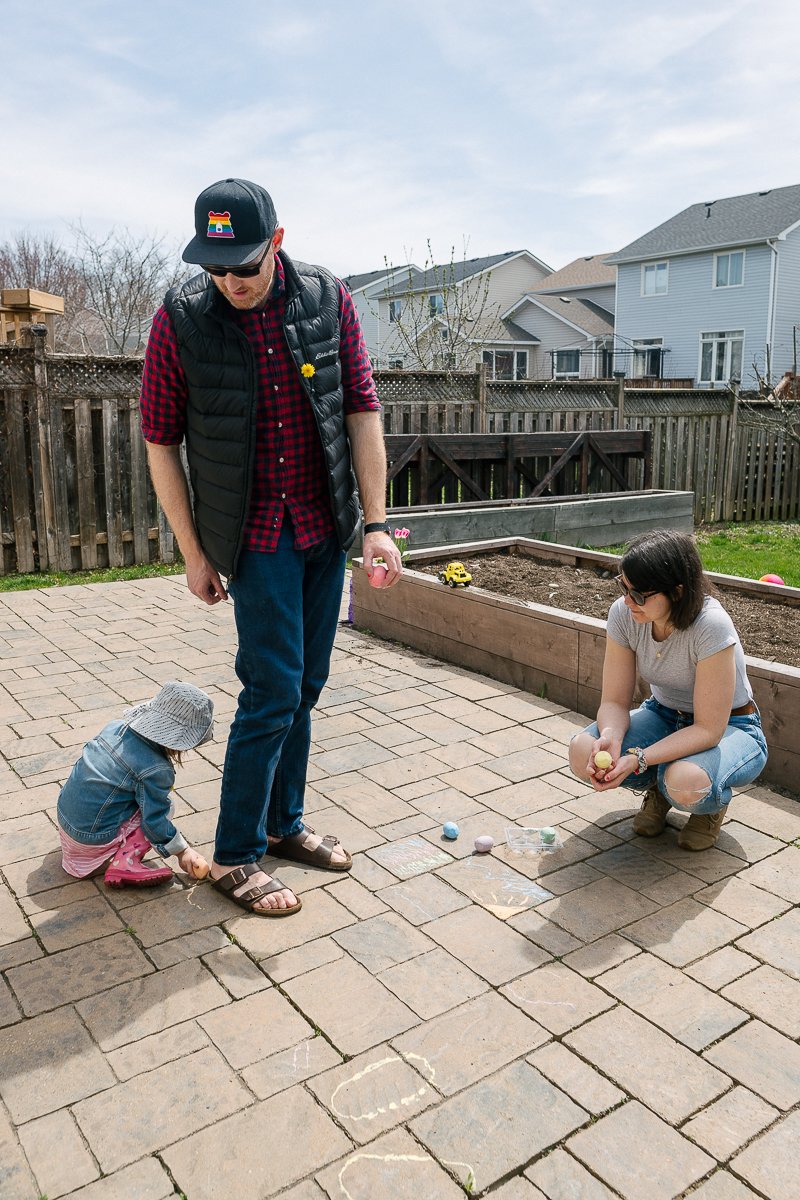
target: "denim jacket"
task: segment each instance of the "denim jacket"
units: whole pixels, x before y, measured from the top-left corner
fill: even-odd
[[[171,807],[170,793],[175,777],[174,767],[161,748],[141,737],[129,728],[125,720],[117,719],[106,725],[97,736],[88,742],[60,793],[57,809],[58,821],[63,830],[76,841],[90,845],[103,845],[113,840],[123,823],[140,810],[143,833],[162,856],[175,855],[187,848],[188,843],[170,820]]]

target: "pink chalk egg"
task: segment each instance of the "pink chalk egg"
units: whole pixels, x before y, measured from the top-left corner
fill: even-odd
[[[476,853],[487,853],[492,850],[494,843],[493,838],[489,835],[480,835],[475,840],[474,845]]]
[[[373,567],[373,571],[369,581],[371,586],[378,588],[382,587],[387,574],[387,568],[382,564],[375,564]]]
[[[761,577],[759,581],[778,585],[785,586],[784,580],[779,576],[775,574],[766,574]]]

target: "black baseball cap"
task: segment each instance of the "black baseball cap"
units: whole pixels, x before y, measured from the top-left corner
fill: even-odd
[[[186,263],[239,267],[257,259],[271,239],[277,226],[276,210],[269,193],[261,186],[244,179],[229,178],[213,184],[200,193],[195,204],[195,236],[184,249],[182,257]]]

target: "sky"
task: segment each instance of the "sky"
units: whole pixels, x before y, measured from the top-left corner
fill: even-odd
[[[40,0],[34,8],[2,0],[3,132],[0,159],[0,243],[20,232],[54,233],[68,246],[75,222],[100,235],[116,227],[182,247],[191,236],[196,194],[216,179],[237,175],[263,184],[273,195],[290,255],[347,274],[411,261],[423,266],[430,243],[436,261],[527,249],[555,270],[581,255],[616,251],[692,203],[800,183],[799,5],[793,0],[491,0],[356,0],[212,4],[206,0],[139,0],[132,6],[97,0]]]

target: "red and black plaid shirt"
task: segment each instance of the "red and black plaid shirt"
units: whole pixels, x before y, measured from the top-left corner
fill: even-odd
[[[297,549],[307,549],[333,532],[327,469],[312,409],[285,340],[283,325],[285,305],[285,275],[278,257],[274,291],[263,309],[242,311],[230,306],[228,315],[242,328],[255,353],[259,391],[256,422],[256,444],[253,486],[243,545],[250,550],[269,552],[276,549],[285,510],[293,525]],[[154,317],[146,351],[140,405],[144,440],[165,445],[179,445],[185,435],[188,392],[175,332],[166,310],[162,306]],[[380,410],[370,362],[351,295],[339,280],[340,354],[345,414]]]

